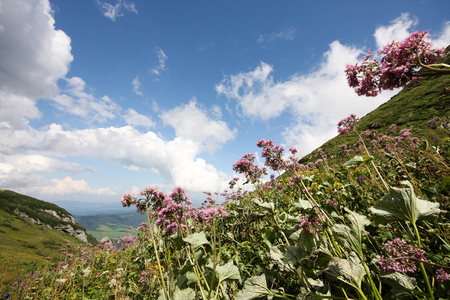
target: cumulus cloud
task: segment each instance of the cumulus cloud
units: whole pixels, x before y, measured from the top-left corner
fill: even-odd
[[[126,113],[123,117],[128,125],[137,126],[142,126],[146,128],[154,127],[155,123],[148,117],[144,115],[140,114],[133,109],[129,108]]]
[[[124,15],[124,11],[127,12],[132,12],[138,14],[138,10],[136,8],[134,2],[130,2],[121,0],[118,0],[114,6],[113,4],[106,2],[104,2],[97,0],[97,3],[100,9],[104,16],[114,21],[117,20],[115,19]]]
[[[378,48],[382,48],[389,43],[393,41],[400,41],[404,39],[411,34],[419,22],[416,18],[412,17],[407,13],[403,13],[401,16],[392,21],[390,25],[386,26],[379,26],[376,30],[374,34],[376,44]],[[433,43],[437,47],[447,47],[450,43],[450,21],[446,21],[443,25],[443,28],[440,33],[430,35],[429,41]]]
[[[299,154],[304,155],[315,149],[327,140],[336,135],[336,122],[352,113],[356,113],[360,118],[391,98],[398,90],[384,92],[376,98],[370,98],[360,97],[348,86],[344,71],[346,63],[356,63],[364,52],[364,49],[342,44],[337,40],[330,44],[329,49],[323,56],[323,61],[315,71],[305,74],[295,74],[285,81],[275,81],[272,75],[274,67],[262,61],[253,71],[224,76],[223,80],[215,86],[216,92],[236,101],[238,107],[244,116],[256,119],[267,120],[279,117],[284,113],[290,114],[292,119],[292,125],[286,128],[283,135],[286,144],[299,147]],[[418,23],[407,14],[403,14],[388,26],[381,26],[377,28],[374,35],[377,45],[383,46],[390,41],[403,39],[411,33],[410,29]],[[449,44],[450,22],[446,22],[442,33],[434,40],[441,45]]]
[[[161,72],[166,70],[166,62],[168,58],[168,57],[161,48],[158,47],[154,49],[155,54],[156,54],[158,59],[159,65],[151,70],[152,73],[159,76],[160,74],[161,76]]]
[[[450,21],[447,21],[444,25],[442,30],[439,35],[437,35],[436,39],[432,38],[434,37],[432,34],[430,41],[437,47],[441,47],[445,48],[450,45]]]
[[[380,26],[376,29],[374,34],[376,45],[379,49],[383,47],[387,44],[395,40],[400,41],[406,38],[410,33],[410,29],[418,24],[418,20],[415,18],[411,18],[408,13],[402,13],[401,16],[393,20],[390,25],[386,26]]]
[[[293,125],[285,129],[283,134],[286,143],[290,146],[294,145],[299,147],[300,154],[306,154],[330,138],[336,135],[335,127],[338,120],[354,112],[360,116],[370,111],[389,99],[393,95],[393,91],[385,93],[375,99],[365,99],[356,95],[352,89],[348,87],[344,72],[345,64],[355,62],[363,50],[352,46],[342,45],[339,41],[335,41],[330,44],[330,49],[323,55],[323,62],[316,71],[306,74],[295,74],[289,80],[276,82],[270,74],[273,72],[273,67],[263,62],[252,71],[225,77],[216,87],[217,92],[237,101],[238,106],[245,116],[257,119],[267,120],[278,117],[283,113],[290,113]]]
[[[214,106],[210,113],[197,105],[196,101],[192,101],[188,104],[184,104],[164,113],[160,116],[163,121],[174,128],[177,136],[193,141],[201,145],[201,149],[205,149],[211,153],[215,151],[225,143],[235,137],[237,130],[231,130],[224,121],[214,118],[221,114],[218,106]]]
[[[101,98],[97,98],[86,90],[86,84],[83,79],[76,77],[65,78],[66,85],[61,92],[61,93],[53,98],[54,103],[57,108],[64,112],[78,116],[83,118],[100,122],[105,122],[116,117],[116,113],[120,110],[117,104],[106,95]]]
[[[94,189],[90,187],[88,183],[84,180],[74,180],[68,176],[62,179],[55,178],[51,180],[52,184],[48,186],[42,187],[41,192],[42,195],[46,196],[74,194],[82,195],[82,194],[105,195],[115,195],[115,192],[108,188],[104,188]]]
[[[0,12],[0,50],[1,54],[0,59],[0,102],[2,109],[0,113],[2,125],[17,128],[23,128],[28,119],[41,117],[36,105],[35,100],[41,98],[50,98],[56,96],[59,92],[57,81],[65,76],[73,59],[71,52],[70,38],[62,31],[54,28],[55,21],[48,1],[18,0],[16,1],[2,1],[2,8]]]
[[[49,179],[39,174],[50,174],[54,172],[62,172],[72,174],[87,172],[91,172],[95,171],[91,168],[74,163],[60,160],[60,159],[54,157],[37,154],[5,154],[0,161],[0,186],[20,192],[32,192],[37,194],[41,194],[43,186],[47,186],[49,183]]]

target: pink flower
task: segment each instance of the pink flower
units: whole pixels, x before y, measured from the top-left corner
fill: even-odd
[[[350,134],[354,129],[356,124],[360,119],[355,116],[357,115],[353,114],[350,114],[347,118],[340,120],[337,125],[338,127],[338,129],[339,135],[348,134]]]
[[[382,268],[387,271],[396,272],[406,273],[408,272],[412,273],[416,271],[416,261],[427,262],[426,258],[424,257],[425,251],[419,248],[414,248],[404,240],[400,238],[397,238],[392,241],[387,242],[382,244],[384,245],[382,249],[388,256],[382,255],[377,257],[379,263]]]
[[[420,32],[416,31],[401,42],[395,41],[388,44],[383,49],[378,51],[378,54],[383,56],[380,61],[374,59],[370,50],[367,56],[363,57],[363,62],[359,65],[346,65],[346,72],[347,80],[350,87],[354,88],[358,95],[377,96],[383,90],[391,90],[395,88],[404,87],[407,83],[417,80],[417,71],[423,65],[429,65],[434,63],[439,57],[443,57],[445,53],[443,48],[439,49],[433,48],[432,44],[423,40],[428,36],[427,31]]]
[[[437,270],[436,271],[436,281],[441,282],[441,283],[445,281],[450,279],[450,275],[442,268],[441,268]]]

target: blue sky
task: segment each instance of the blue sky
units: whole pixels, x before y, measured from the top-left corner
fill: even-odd
[[[64,0],[0,0],[0,188],[12,190],[58,204],[73,213],[93,213],[120,208],[120,198],[127,192],[136,193],[147,186],[158,186],[168,193],[176,186],[183,186],[196,204],[203,202],[203,191],[222,192],[233,177],[232,164],[246,153],[260,153],[255,143],[260,139],[271,139],[287,148],[295,146],[301,156],[310,152],[337,134],[336,122],[352,113],[363,116],[389,99],[398,91],[386,92],[375,98],[359,97],[347,86],[344,73],[345,63],[356,63],[369,47],[374,50],[395,39],[402,39],[415,30],[429,30],[430,40],[438,46],[450,45],[450,1],[434,1],[230,1]]]

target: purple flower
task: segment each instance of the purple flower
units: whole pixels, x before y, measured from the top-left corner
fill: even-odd
[[[441,283],[445,281],[450,279],[450,275],[442,268],[441,268],[437,270],[436,271],[436,281],[441,282]]]
[[[425,251],[419,248],[414,248],[404,240],[400,238],[397,238],[391,241],[384,243],[382,250],[387,254],[386,258],[385,255],[377,256],[378,261],[380,265],[384,270],[394,272],[408,273],[408,272],[412,273],[416,271],[416,262],[427,262],[426,258],[424,257]]]
[[[347,118],[340,120],[337,125],[338,127],[338,131],[339,135],[348,134],[350,134],[354,129],[356,124],[360,119],[355,116],[357,115],[353,114],[350,114]]]

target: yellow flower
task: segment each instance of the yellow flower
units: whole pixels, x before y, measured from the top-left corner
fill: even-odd
[[[333,186],[334,189],[338,189],[342,187],[342,184],[337,182],[336,181],[333,185]]]
[[[245,247],[245,244],[250,242],[248,241],[244,241],[241,246],[242,248]]]

